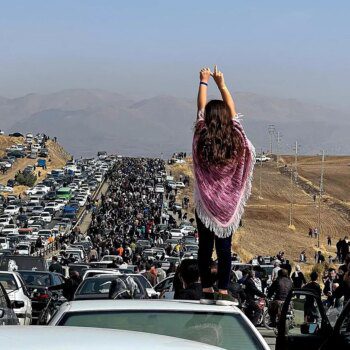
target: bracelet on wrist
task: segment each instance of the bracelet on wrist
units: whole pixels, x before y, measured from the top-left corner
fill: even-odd
[[[200,85],[203,85],[208,86],[208,83],[207,83],[203,81],[202,82],[201,80]]]

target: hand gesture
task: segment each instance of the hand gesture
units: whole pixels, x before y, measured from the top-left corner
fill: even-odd
[[[222,72],[217,70],[217,65],[214,66],[214,71],[212,75],[219,89],[225,87],[224,76]]]
[[[210,79],[211,73],[210,68],[202,68],[200,72],[200,81],[203,82],[208,83],[209,79]]]

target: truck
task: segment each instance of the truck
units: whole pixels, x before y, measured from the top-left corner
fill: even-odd
[[[46,168],[46,160],[44,159],[38,159],[37,166],[39,167]]]

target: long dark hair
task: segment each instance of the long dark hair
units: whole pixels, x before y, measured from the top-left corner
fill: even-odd
[[[241,139],[234,127],[228,106],[223,100],[213,100],[208,102],[205,108],[205,126],[202,128],[198,123],[195,131],[199,136],[197,147],[198,156],[201,160],[209,165],[223,165],[228,163],[234,159],[237,156],[241,155],[243,151],[243,147]]]

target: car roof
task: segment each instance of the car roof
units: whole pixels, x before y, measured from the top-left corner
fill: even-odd
[[[3,347],[15,350],[23,349],[30,350],[41,348],[43,344],[50,342],[50,350],[77,350],[89,348],[97,348],[101,350],[108,350],[113,349],[116,345],[121,348],[141,348],[145,350],[158,350],[168,348],[175,350],[179,349],[208,350],[221,349],[217,347],[183,339],[153,334],[139,332],[96,328],[70,327],[27,326],[8,326],[0,328],[0,342]],[[51,339],[55,339],[54,343]]]
[[[148,300],[94,300],[74,301],[66,303],[62,305],[60,311],[67,312],[92,311],[115,310],[148,310],[171,311],[182,311],[205,312],[233,313],[238,314],[242,313],[237,307],[233,306],[204,305],[199,303],[199,301],[159,300],[154,300],[150,299]]]

